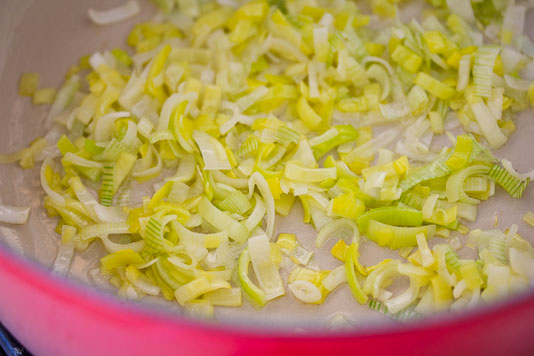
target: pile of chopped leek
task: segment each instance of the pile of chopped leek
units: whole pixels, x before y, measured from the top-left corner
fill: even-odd
[[[533,174],[519,175],[508,161],[499,159],[489,150],[503,147],[515,129],[514,115],[534,103],[534,45],[522,31],[527,5],[505,1],[432,0],[420,18],[403,23],[397,19],[403,3],[395,0],[370,0],[370,11],[348,0],[226,1],[157,0],[162,12],[154,21],[137,24],[127,38],[133,53],[118,49],[85,56],[69,72],[61,89],[38,89],[39,79],[33,73],[22,76],[20,94],[33,96],[36,103],[51,103],[46,124],[50,131],[21,152],[0,157],[2,163],[19,162],[25,169],[42,160],[40,175],[48,216],[57,217],[61,244],[54,270],[65,274],[74,253],[99,240],[109,254],[101,258],[101,270],[126,298],[138,299],[146,295],[160,295],[199,315],[212,316],[214,306],[240,307],[245,299],[259,308],[289,292],[303,303],[322,304],[336,288],[349,288],[356,302],[401,320],[441,310],[470,307],[532,286],[534,275],[534,248],[511,227],[507,232],[470,230],[465,223],[475,221],[479,203],[492,197],[498,185],[514,198],[521,198]],[[293,233],[277,230],[276,217],[289,215],[295,203],[302,206],[304,223],[313,225],[317,233],[314,251],[306,250]],[[361,265],[359,246],[364,238],[399,253],[399,259],[389,259],[372,266]],[[96,24],[108,24],[131,16],[140,10],[133,1],[123,7],[89,14]],[[341,263],[332,270],[321,270],[313,260],[313,254],[323,250],[328,239],[336,239],[330,254]],[[469,235],[466,246],[478,249],[478,259],[463,259],[455,252],[463,246],[458,234]],[[410,279],[408,288],[398,295],[387,289],[396,278]],[[0,211],[1,215],[18,222],[29,213],[12,207]],[[152,193],[135,200],[141,182],[151,182]],[[437,146],[432,138],[446,133],[452,146]],[[375,125],[390,125],[373,131]]]

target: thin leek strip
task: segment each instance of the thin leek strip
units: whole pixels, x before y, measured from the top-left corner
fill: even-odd
[[[508,6],[504,15],[502,27],[501,32],[501,41],[505,44],[509,44],[514,37],[520,36],[524,34],[524,27],[526,15],[527,8],[526,6],[514,5],[514,3],[510,3]]]
[[[404,247],[411,247],[417,245],[416,236],[419,233],[423,233],[428,240],[434,235],[436,227],[435,225],[428,225],[417,227],[401,227],[385,224],[374,220],[370,220],[369,223],[366,236],[371,240],[377,243],[381,246],[385,246],[395,250]]]
[[[0,155],[0,163],[3,164],[14,163],[18,161],[21,167],[26,168],[31,168],[33,167],[38,155],[44,150],[47,145],[47,140],[43,138],[39,138],[32,142],[30,146],[12,154]]]
[[[490,170],[489,166],[479,165],[475,165],[463,169],[453,174],[447,179],[446,188],[447,198],[449,202],[455,202],[460,201],[473,204],[478,202],[478,200],[468,197],[464,191],[464,182],[466,178],[472,175],[477,175],[488,174]]]
[[[162,257],[158,257],[156,262],[152,269],[156,271],[154,274],[158,276],[160,280],[165,283],[158,283],[163,287],[168,285],[172,295],[170,299],[174,299],[174,290],[191,280],[190,278],[179,272],[171,263],[167,261],[167,259]],[[165,290],[165,288],[162,289]]]
[[[80,167],[91,168],[102,169],[104,165],[100,162],[92,161],[81,157],[77,155],[70,152],[67,152],[63,158],[63,162],[66,163],[72,164]]]
[[[300,182],[307,183],[313,183],[320,182],[327,179],[336,179],[337,175],[337,171],[336,168],[316,168],[314,169],[302,167],[295,163],[291,163],[286,164],[284,175],[289,179]]]
[[[435,260],[433,255],[427,244],[427,237],[422,233],[418,233],[416,236],[417,245],[419,249],[419,252],[421,256],[421,265],[426,268],[427,268],[434,264]]]
[[[130,174],[137,160],[137,155],[125,152],[121,152],[118,157],[113,166],[112,178],[113,180],[113,188],[112,190],[114,195],[118,191],[120,187]]]
[[[355,194],[351,192],[352,193],[345,193],[337,196],[329,202],[327,207],[328,211],[328,215],[333,216],[339,216],[351,219],[355,219],[365,212],[365,206],[363,202],[355,198]]]
[[[82,241],[97,237],[104,235],[115,234],[125,234],[130,233],[130,225],[126,222],[120,222],[118,223],[103,223],[91,225],[86,227],[82,228],[78,235],[79,239]]]
[[[464,167],[472,160],[473,152],[473,139],[465,135],[457,136],[457,141],[454,150],[452,154],[445,163],[448,167],[454,170],[460,169]]]
[[[150,165],[152,164],[154,156],[156,159],[156,165],[146,167],[144,163],[140,160],[137,161],[132,171],[132,177],[133,177],[139,180],[143,180],[151,178],[155,176],[159,175],[163,168],[163,163],[161,158],[156,149],[151,145],[149,145],[148,151],[146,154],[145,158]]]
[[[475,205],[460,202],[452,203],[442,200],[438,200],[436,203],[436,208],[446,210],[456,207],[457,211],[457,216],[465,219],[469,221],[475,221],[477,214],[477,206]]]
[[[229,237],[238,243],[242,243],[249,237],[249,231],[239,222],[215,207],[206,197],[203,197],[199,203],[198,208],[199,213],[205,221],[220,231],[226,231]]]
[[[501,48],[498,46],[486,45],[478,48],[475,54],[473,73],[474,91],[476,95],[483,97],[490,97],[491,93],[492,79],[493,78],[492,74],[497,56]]]
[[[427,74],[423,72],[419,72],[415,80],[415,84],[416,84],[425,89],[438,98],[444,100],[448,100],[452,98],[456,95],[456,90],[446,85],[434,78]]]
[[[423,317],[423,315],[414,310],[406,309],[400,311],[396,313],[393,313],[388,310],[387,306],[378,301],[370,299],[368,303],[369,307],[373,310],[380,312],[392,319],[398,321],[406,321],[410,320],[419,319]]]
[[[184,115],[177,115],[174,112],[174,119],[172,122],[171,128],[174,130],[173,132],[176,139],[180,146],[186,151],[190,153],[196,152],[195,143],[192,138],[193,126],[193,122],[188,118]]]
[[[322,227],[319,231],[316,238],[315,244],[317,248],[321,248],[328,239],[333,236],[339,237],[341,236],[340,231],[349,230],[352,236],[351,243],[357,242],[360,236],[358,228],[355,222],[351,220],[342,218],[341,219],[333,220]]]
[[[254,172],[249,179],[249,199],[251,198],[254,191],[254,187],[257,187],[262,196],[267,209],[267,227],[266,232],[270,239],[273,237],[275,220],[275,205],[274,198],[269,185],[265,178],[258,172]]]
[[[120,222],[125,220],[124,215],[118,210],[114,208],[110,208],[99,204],[94,197],[85,186],[84,186],[79,177],[73,177],[68,180],[69,185],[73,190],[76,196],[84,206],[91,218],[97,222]]]
[[[489,171],[487,175],[508,192],[508,194],[514,198],[521,198],[526,188],[530,181],[529,176],[525,179],[521,179],[518,177],[513,175],[508,171],[498,165],[493,165]]]
[[[238,276],[241,287],[247,296],[259,306],[262,307],[266,304],[266,296],[265,292],[253,283],[250,279],[248,275],[249,266],[250,262],[250,256],[247,248],[242,251],[238,261]]]
[[[378,298],[381,294],[382,286],[393,277],[399,274],[398,270],[398,266],[401,262],[397,260],[385,260],[376,265],[375,267],[368,276],[365,281],[362,287],[364,293],[370,295],[374,298]]]
[[[451,269],[453,272],[458,273],[460,272],[461,263],[458,255],[451,247],[445,254],[446,263],[447,267]]]
[[[239,108],[242,112],[246,110],[250,107],[256,102],[266,95],[269,91],[265,86],[258,86],[254,91],[249,94],[245,96],[240,98],[236,103]]]
[[[515,248],[510,248],[509,253],[510,265],[513,270],[517,273],[530,279],[534,278],[534,258],[527,253],[519,251]]]
[[[243,189],[248,187],[248,179],[231,178],[219,171],[213,171],[213,176],[216,181],[220,182],[233,187],[237,189]]]
[[[138,2],[134,0],[130,0],[122,5],[108,10],[100,10],[88,9],[88,15],[92,22],[98,25],[108,25],[116,23],[127,19],[137,15],[140,11],[140,7]]]
[[[131,250],[135,252],[140,253],[143,249],[145,245],[145,241],[141,240],[129,243],[116,243],[112,241],[107,235],[100,235],[100,239],[104,247],[109,253],[113,253],[118,251],[127,250]]]
[[[443,244],[438,244],[433,247],[433,256],[436,262],[433,266],[436,268],[437,274],[449,288],[457,284],[457,280],[456,275],[453,270],[452,274],[448,269],[446,255],[450,250],[450,246]]]
[[[36,91],[39,85],[40,77],[38,73],[23,73],[20,78],[18,94],[21,96],[33,96]]]
[[[317,162],[313,154],[313,151],[308,141],[306,140],[300,140],[298,144],[298,148],[291,160],[298,162],[301,165],[307,168],[313,168],[317,167]]]
[[[228,282],[217,280],[211,281],[206,277],[202,276],[197,278],[190,282],[176,289],[175,293],[176,299],[181,306],[203,294],[222,288],[232,288]]]
[[[379,135],[365,143],[356,148],[350,152],[348,154],[344,160],[348,164],[356,159],[356,158],[361,157],[365,158],[373,156],[379,149],[388,145],[395,139],[398,134],[395,130],[388,130],[383,132]]]
[[[146,275],[150,277],[161,289],[162,294],[165,299],[171,301],[175,299],[174,290],[180,286],[169,274],[164,268],[160,267],[158,263],[162,260],[158,258],[155,264],[151,265],[151,267],[145,270]]]
[[[60,244],[56,258],[52,267],[52,272],[62,275],[67,275],[69,270],[72,258],[74,254],[74,237],[76,233],[76,228],[68,225],[63,225],[61,232],[61,240]]]
[[[52,103],[55,97],[57,90],[54,88],[40,88],[35,91],[33,95],[33,99],[32,103],[35,105],[49,104]]]
[[[428,97],[425,90],[420,87],[416,85],[412,87],[412,88],[408,94],[407,99],[409,105],[413,113],[417,113],[421,112],[425,108],[429,101]]]
[[[87,226],[91,224],[91,220],[87,218],[83,212],[83,207],[79,206],[71,201],[69,201],[65,206],[60,206],[55,204],[47,197],[45,201],[46,207],[50,209],[55,213],[59,214],[66,224],[74,226],[77,228],[82,228]],[[76,242],[76,246],[79,250],[83,250],[88,247],[88,242],[78,240],[77,238]]]
[[[250,231],[253,231],[263,219],[267,211],[266,205],[258,194],[254,194],[255,202],[255,206],[253,210],[247,219],[244,223],[245,227]]]
[[[354,270],[355,263],[354,258],[358,243],[352,243],[349,248],[347,252],[345,263],[345,271],[348,283],[352,294],[355,299],[362,305],[366,303],[368,298],[366,294],[362,289],[358,281],[355,269]]]
[[[172,48],[169,44],[165,44],[161,49],[151,62],[151,63],[146,82],[146,91],[155,97],[161,102],[165,102],[166,96],[161,85],[154,84],[154,79],[159,75],[163,68],[170,54]]]
[[[120,153],[126,149],[122,146],[122,145],[117,139],[113,138],[108,142],[108,143],[101,154],[97,154],[92,157],[94,159],[98,161],[104,161],[111,162],[115,161]]]
[[[299,117],[305,125],[309,127],[310,129],[314,129],[319,126],[322,121],[322,119],[314,110],[307,101],[305,97],[301,96],[297,103],[297,110]]]
[[[442,157],[436,160],[432,163],[418,169],[414,170],[409,174],[405,178],[400,184],[400,188],[405,191],[410,189],[420,183],[427,180],[446,176],[451,173],[451,169],[445,164],[446,159]]]
[[[339,286],[344,283],[347,282],[347,278],[344,265],[341,265],[334,269],[321,281],[321,285],[329,291],[331,292],[332,291]]]
[[[418,298],[419,290],[420,288],[414,285],[414,284],[410,275],[410,286],[402,293],[397,296],[386,301],[384,303],[386,307],[392,314],[399,313],[411,304]]]
[[[30,209],[29,207],[19,207],[0,204],[0,222],[4,223],[13,224],[25,224],[28,220]]]
[[[486,104],[481,100],[477,100],[476,102],[470,104],[470,108],[474,115],[485,137],[493,149],[497,149],[503,146],[507,142],[507,138],[502,132],[497,123],[496,119],[488,108]]]
[[[182,256],[177,254],[169,257],[167,257],[167,261],[177,268],[180,272],[193,278],[200,276],[202,272],[197,271],[198,263],[196,256],[191,256],[186,253],[188,252],[180,251],[180,253],[184,254],[185,259]]]
[[[217,203],[217,206],[224,211],[235,213],[241,215],[245,215],[252,207],[246,195],[236,189],[235,191],[231,193],[221,201]]]
[[[195,299],[188,302],[184,303],[183,307],[186,313],[191,317],[198,319],[210,319],[214,317],[214,307],[212,303],[208,300],[204,299]],[[179,0],[179,2],[188,2],[192,4],[191,8],[196,12],[197,3],[189,0]]]
[[[505,159],[501,160],[502,167],[510,173],[510,174],[523,180],[528,179],[526,178],[534,179],[534,170],[531,170],[528,172],[521,174],[516,171],[511,162]]]
[[[389,74],[385,68],[381,65],[373,64],[367,69],[366,73],[368,78],[376,80],[380,85],[381,89],[381,93],[380,100],[382,101],[387,99],[390,94],[391,90],[391,83],[390,79]]]
[[[456,14],[461,17],[467,22],[472,24],[476,21],[474,12],[472,6],[470,2],[466,2],[459,0],[445,0],[447,6],[452,13]]]
[[[114,123],[117,119],[130,117],[132,115],[127,111],[116,112],[110,113],[100,117],[96,122],[96,125],[94,131],[94,137],[95,141],[100,142],[105,142],[111,139],[111,135],[112,129]]]
[[[242,305],[242,293],[240,288],[232,288],[228,289],[219,289],[211,292],[205,293],[203,298],[209,301],[214,305],[218,306],[237,307]]]
[[[320,93],[319,92],[319,86],[317,78],[317,69],[314,61],[310,61],[308,64],[308,75],[309,97],[312,98],[319,98]]]
[[[238,155],[242,157],[249,155],[253,155],[257,153],[259,148],[260,142],[257,136],[251,135],[247,137],[247,138],[241,145],[238,151]]]
[[[393,75],[394,74],[394,70],[391,66],[391,64],[382,58],[374,56],[367,56],[362,59],[361,64],[366,67],[368,63],[378,63],[382,65],[387,71],[389,75]]]
[[[450,287],[446,282],[439,274],[431,278],[431,285],[433,290],[434,298],[434,305],[438,310],[447,308],[450,304],[452,300],[452,291]]]
[[[373,209],[362,215],[358,219],[358,226],[363,235],[367,232],[370,221],[374,220],[385,224],[399,226],[409,226],[414,227],[421,226],[423,222],[423,214],[419,211],[412,209],[397,207],[381,207],[379,208]]]
[[[164,103],[162,107],[157,126],[157,131],[161,132],[169,129],[172,117],[181,116],[186,115],[189,103],[197,99],[198,95],[197,93],[189,93],[185,94],[179,93],[175,93],[170,96]]]
[[[103,206],[109,207],[112,205],[114,192],[113,191],[113,172],[114,164],[105,164],[104,166],[101,189],[100,192],[100,201]]]
[[[170,222],[171,229],[175,231],[178,235],[180,239],[184,241],[184,243],[194,240],[198,240],[202,242],[206,248],[217,248],[221,241],[225,241],[228,236],[227,232],[223,231],[216,233],[207,234],[196,232],[191,231],[179,222],[175,220]]]
[[[310,145],[313,150],[315,158],[318,159],[325,155],[329,151],[334,148],[345,143],[353,141],[357,139],[359,135],[357,130],[353,127],[349,125],[340,125],[330,129],[326,131],[321,135],[310,140]]]
[[[177,182],[188,182],[193,179],[196,172],[196,161],[194,156],[186,156],[181,159],[178,168],[174,175],[168,179]]]
[[[534,227],[534,212],[530,211],[527,211],[522,217],[523,221],[524,221],[529,225],[533,227]]]
[[[458,77],[456,89],[458,91],[462,91],[466,89],[469,83],[470,76],[471,62],[471,55],[464,55],[459,62]]]
[[[320,302],[322,298],[322,294],[319,288],[314,284],[308,281],[304,280],[297,280],[287,285],[295,297],[299,300],[304,303],[316,303]]]
[[[508,75],[505,74],[504,77],[505,82],[507,86],[511,89],[516,90],[522,92],[527,92],[530,86],[531,82],[527,80],[525,80]]]
[[[125,270],[125,275],[127,280],[134,286],[142,292],[148,295],[153,295],[155,296],[159,294],[161,290],[159,286],[157,286],[152,283],[134,266],[128,266]]]
[[[108,273],[117,268],[129,265],[140,265],[145,263],[145,261],[138,253],[128,249],[118,251],[105,256],[100,260],[103,273]]]
[[[464,182],[464,191],[467,193],[473,194],[482,193],[486,193],[488,190],[489,182],[488,178],[484,177],[468,177]]]
[[[233,167],[230,164],[226,151],[220,142],[219,143],[216,139],[202,131],[195,130],[193,133],[193,137],[198,146],[200,150],[205,163],[204,170],[229,170]]]
[[[47,169],[52,170],[51,166],[53,162],[51,158],[46,158],[43,162],[41,166],[40,173],[40,180],[41,186],[47,195],[52,201],[55,205],[56,204],[61,207],[65,205],[65,198],[60,194],[54,191],[50,186],[47,180],[46,175]]]
[[[265,292],[265,297],[266,301],[276,298],[285,294],[284,287],[277,267],[271,257],[271,248],[267,234],[263,234],[252,237],[248,239],[248,250],[255,274],[260,286]]]
[[[425,201],[425,202],[422,209],[423,218],[425,219],[429,219],[432,215],[438,199],[440,195],[436,194],[431,194]]]
[[[125,150],[133,154],[137,154],[138,151],[141,145],[141,141],[137,137],[137,125],[132,121],[128,119],[127,125],[127,129],[121,140],[121,143]]]
[[[57,116],[63,112],[71,102],[73,98],[75,93],[78,91],[81,84],[80,81],[80,77],[76,75],[72,75],[63,85],[58,91],[50,109],[45,123],[45,127],[51,127],[53,123]]]

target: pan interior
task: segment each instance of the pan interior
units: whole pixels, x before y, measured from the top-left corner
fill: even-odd
[[[125,37],[135,23],[150,19],[154,14],[154,8],[146,1],[140,1],[143,11],[135,18],[107,27],[98,27],[90,23],[86,13],[89,8],[107,8],[120,5],[124,0],[67,1],[7,0],[0,3],[0,119],[4,128],[0,131],[0,152],[5,153],[20,149],[45,132],[43,123],[47,112],[47,106],[33,106],[30,99],[17,96],[19,75],[24,72],[38,72],[41,76],[41,86],[59,86],[67,69],[83,55],[117,47],[126,48]],[[32,207],[29,223],[21,226],[0,225],[0,241],[15,251],[48,267],[52,265],[58,249],[58,236],[54,231],[56,220],[48,218],[42,204],[43,195],[38,178],[39,167],[26,171],[14,165],[5,165],[0,170],[1,203],[5,204]],[[326,303],[320,306],[306,305],[299,302],[289,293],[284,297],[269,303],[260,312],[246,303],[242,308],[217,308],[217,318],[223,322],[253,322],[257,325],[276,325],[284,327],[294,327],[321,328],[327,326],[330,320],[340,314],[358,326],[363,327],[387,320],[384,316],[356,303],[351,296],[348,288],[340,288],[329,296]],[[531,208],[534,201],[534,189],[528,189],[522,199],[516,200],[509,197],[500,188],[494,197],[480,206],[478,220],[474,226],[486,229],[498,228],[504,229],[515,223],[519,225],[519,233],[530,241],[534,243],[534,230],[521,221],[521,216]],[[523,112],[516,121],[518,129],[505,147],[496,152],[497,156],[509,159],[519,171],[526,171],[534,166],[534,155],[530,152],[534,135],[534,123],[529,112]],[[99,243],[95,243],[86,252],[76,255],[72,263],[69,276],[113,294],[114,290],[98,272],[98,257],[105,252]],[[314,233],[310,226],[294,223],[301,220],[301,212],[298,206],[290,217],[279,221],[277,226],[278,232],[295,232],[305,247],[313,250]],[[376,263],[382,258],[395,257],[396,253],[378,248],[370,242],[364,242],[361,247],[362,260],[364,264]],[[338,265],[327,253],[316,253],[315,261],[323,268],[332,268]],[[164,307],[174,312],[180,312],[176,303],[170,303]],[[464,247],[460,254],[473,255],[474,251]],[[157,304],[162,303],[159,299],[150,301]],[[332,241],[323,251],[329,251]]]

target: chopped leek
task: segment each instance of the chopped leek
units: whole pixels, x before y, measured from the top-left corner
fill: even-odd
[[[530,181],[529,177],[522,179],[512,174],[508,171],[500,166],[495,164],[491,168],[488,173],[488,176],[493,179],[496,183],[505,189],[509,194],[511,196],[515,198],[521,198],[526,188]]]
[[[368,225],[367,236],[370,240],[374,241],[381,246],[386,246],[392,249],[398,249],[404,247],[417,246],[416,234],[422,233],[427,239],[431,239],[434,236],[436,225],[427,225],[419,227],[399,227],[386,224],[374,220],[370,220]]]
[[[261,307],[266,303],[266,293],[252,282],[249,278],[248,273],[250,262],[250,257],[249,253],[247,249],[244,249],[239,258],[238,267],[238,275],[239,281],[243,290],[250,299],[256,303]]]
[[[100,11],[92,9],[88,10],[89,17],[95,24],[100,25],[107,25],[122,21],[136,15],[140,12],[140,7],[137,1],[131,0],[118,7],[104,11]]]
[[[18,90],[19,95],[24,96],[31,96],[35,94],[39,85],[40,76],[36,73],[25,73],[21,76],[19,84],[19,92]]]
[[[25,224],[28,219],[30,211],[30,207],[21,207],[11,206],[0,204],[0,222],[4,223],[13,224]]]
[[[439,10],[423,11],[421,22],[402,23],[405,4],[391,0],[373,0],[369,7],[374,16],[365,14],[349,1],[232,1],[156,0],[163,14],[135,26],[127,39],[133,54],[118,48],[85,56],[70,70],[61,89],[39,88],[39,75],[29,72],[20,77],[19,95],[32,96],[34,104],[51,104],[44,124],[51,131],[16,153],[0,156],[0,163],[17,163],[27,169],[42,161],[39,177],[47,213],[59,219],[56,230],[63,236],[53,270],[66,274],[76,250],[83,250],[98,239],[108,253],[100,259],[102,271],[127,299],[161,295],[176,302],[192,315],[212,318],[215,306],[241,307],[244,296],[257,307],[286,294],[285,285],[298,301],[320,305],[335,288],[348,288],[356,301],[401,321],[450,307],[453,311],[527,287],[532,278],[534,248],[517,234],[517,225],[507,232],[472,230],[466,246],[478,246],[476,259],[463,257],[458,233],[469,233],[464,220],[475,222],[480,202],[494,195],[497,184],[516,199],[524,194],[534,173],[518,174],[507,160],[499,160],[476,140],[484,138],[494,150],[503,147],[515,128],[514,113],[534,102],[532,42],[523,33],[527,6],[503,1],[430,0]],[[277,213],[288,217],[298,196],[305,223],[314,225],[318,252],[306,249],[293,234],[277,234]],[[407,261],[386,260],[365,268],[359,261],[359,246],[367,240],[398,252]],[[130,18],[141,11],[136,0],[108,10],[89,10],[89,18],[97,25],[108,25]],[[29,209],[1,205],[0,222],[21,224],[28,220]],[[313,257],[326,252],[327,240],[333,237],[331,256],[344,263],[331,270],[322,270]],[[396,277],[409,278],[409,287],[396,296],[386,288]],[[445,133],[454,147],[438,147],[435,136]],[[443,245],[430,241],[434,236],[450,239]],[[386,130],[372,128],[383,123],[397,126]],[[526,213],[523,220],[534,226],[532,214]],[[460,124],[465,134],[451,134]],[[378,17],[396,17],[382,22]]]
[[[386,224],[400,226],[412,226],[414,227],[421,226],[423,221],[423,214],[420,212],[415,210],[398,207],[382,207],[380,208],[372,209],[358,218],[358,227],[362,233],[366,233],[371,220],[375,220]]]
[[[534,212],[530,211],[529,211],[522,216],[524,217],[522,217],[525,222],[531,226],[534,227]]]
[[[355,257],[357,251],[358,243],[352,243],[348,250],[345,262],[345,271],[350,289],[353,296],[360,304],[365,304],[368,298],[362,289],[359,282],[357,278],[356,272],[354,268],[356,262]]]
[[[248,250],[255,274],[258,281],[265,294],[265,300],[268,301],[285,294],[284,286],[279,273],[277,265],[272,256],[271,247],[267,235],[264,234],[252,237],[248,241]]]
[[[67,275],[69,270],[72,258],[74,254],[74,236],[76,233],[76,228],[72,226],[67,225],[63,225],[61,231],[61,240],[58,252],[56,258],[52,267],[52,271],[59,274],[63,275]]]

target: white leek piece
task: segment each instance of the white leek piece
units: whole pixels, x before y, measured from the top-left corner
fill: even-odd
[[[279,272],[278,267],[271,258],[271,248],[267,234],[262,234],[249,238],[248,243],[248,249],[255,274],[260,286],[265,292],[267,301],[283,295],[286,293]]]
[[[123,21],[127,19],[135,16],[140,13],[140,6],[138,2],[134,0],[131,0],[123,4],[114,8],[106,10],[96,10],[92,8],[88,10],[88,15],[92,22],[98,25],[108,25]]]

